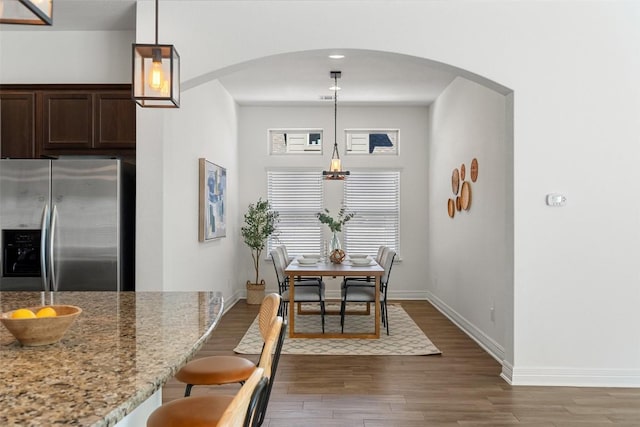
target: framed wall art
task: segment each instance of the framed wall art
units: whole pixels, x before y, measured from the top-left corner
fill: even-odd
[[[201,157],[199,160],[199,241],[203,242],[206,241],[226,237],[226,169],[211,162]]]

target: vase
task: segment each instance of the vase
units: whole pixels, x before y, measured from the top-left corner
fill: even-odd
[[[331,254],[334,250],[339,249],[341,249],[341,245],[337,232],[333,232],[333,235],[331,240],[330,243],[329,253]]]

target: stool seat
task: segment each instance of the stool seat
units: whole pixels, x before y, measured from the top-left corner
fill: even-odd
[[[184,383],[195,385],[216,385],[238,383],[246,381],[251,375],[256,368],[255,364],[249,360],[241,357],[233,356],[210,356],[193,360],[187,364],[176,373],[175,378]]]
[[[209,396],[192,396],[172,401],[162,405],[153,412],[147,420],[147,427],[210,427],[216,425],[235,396],[217,395],[211,395]]]

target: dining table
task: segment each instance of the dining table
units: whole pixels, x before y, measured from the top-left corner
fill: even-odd
[[[375,279],[375,285],[376,289],[380,289],[380,281],[385,271],[376,261],[372,260],[370,264],[365,266],[355,265],[348,259],[340,263],[334,263],[330,261],[320,260],[314,264],[300,264],[296,258],[287,265],[285,272],[289,278],[289,301],[291,301],[291,308],[289,311],[289,337],[294,338],[354,338],[379,339],[380,335],[380,292],[375,292],[374,323],[375,323],[373,332],[347,332],[343,333],[331,332],[324,333],[295,331],[295,323],[296,312],[293,307],[295,300],[295,284],[296,278],[313,277],[371,277]]]

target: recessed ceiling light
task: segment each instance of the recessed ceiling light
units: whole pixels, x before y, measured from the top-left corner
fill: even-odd
[[[345,56],[341,54],[333,54],[328,56],[330,57],[328,58],[333,59],[343,59]]]

